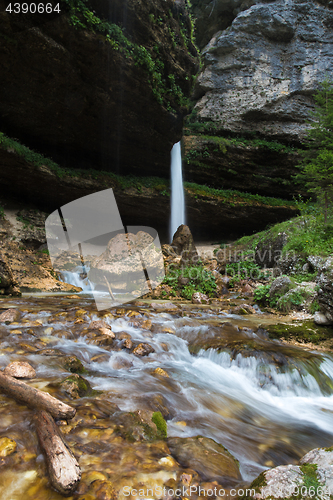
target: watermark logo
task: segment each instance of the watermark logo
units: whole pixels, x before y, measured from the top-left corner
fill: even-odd
[[[52,213],[47,219],[45,224],[47,243],[51,261],[54,269],[63,279],[82,288],[93,295],[98,310],[103,310],[118,304],[126,303],[147,293],[155,288],[164,280],[164,264],[158,232],[151,227],[135,226],[124,228],[112,188],[80,198],[67,204]]]

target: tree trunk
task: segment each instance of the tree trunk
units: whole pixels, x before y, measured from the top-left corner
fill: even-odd
[[[45,411],[38,411],[35,419],[35,423],[40,445],[46,457],[47,464],[50,478],[52,484],[55,489],[64,495],[69,495],[74,492],[81,478],[81,472],[80,467],[74,455],[64,442],[59,430],[51,415]]]
[[[0,371],[0,389],[15,400],[25,403],[28,406],[34,409],[39,409],[48,411],[52,416],[58,419],[70,419],[74,417],[76,412],[75,408],[63,403],[45,392],[30,386],[25,383],[5,374]]]

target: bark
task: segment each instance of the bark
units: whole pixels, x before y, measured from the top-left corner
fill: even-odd
[[[48,412],[39,410],[35,418],[35,423],[40,445],[46,458],[50,479],[52,484],[55,489],[64,495],[69,495],[74,492],[81,478],[81,472],[80,467],[74,455],[64,442],[59,430],[52,417]]]
[[[0,371],[0,389],[15,400],[25,403],[28,406],[34,409],[46,410],[54,417],[58,419],[70,419],[74,417],[76,412],[75,408],[63,403],[47,393],[30,386],[25,383],[5,374]]]

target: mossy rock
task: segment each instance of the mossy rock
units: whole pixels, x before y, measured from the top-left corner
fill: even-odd
[[[165,420],[162,415],[160,411],[156,411],[158,412],[154,412],[152,416],[152,421],[156,426],[158,434],[163,438],[166,438],[167,436],[167,425]]]
[[[100,391],[94,391],[91,386],[89,382],[78,374],[74,374],[64,379],[60,384],[61,388],[73,399],[78,399],[84,397],[96,395],[100,394]]]
[[[133,412],[119,412],[113,415],[113,417],[117,425],[115,431],[128,441],[133,443],[143,441],[153,441],[161,438],[160,433],[145,422],[142,421],[137,413]]]
[[[283,337],[286,340],[295,340],[301,342],[310,342],[316,344],[318,344],[323,341],[328,340],[333,338],[333,329],[316,325],[311,319],[303,322],[291,323],[286,324],[282,323],[273,325],[266,326],[265,328],[267,331],[269,338],[274,339],[279,339]]]
[[[70,356],[66,356],[64,359],[64,368],[72,373],[81,374],[87,374],[88,372],[84,367],[82,363],[76,356],[72,355]]]

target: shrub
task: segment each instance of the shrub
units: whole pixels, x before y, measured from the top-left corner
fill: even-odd
[[[181,296],[186,299],[191,300],[193,293],[200,292],[209,296],[209,297],[213,297],[217,287],[213,273],[202,266],[190,266],[174,270],[173,270],[165,277],[163,282],[171,287],[176,292],[180,293]],[[179,283],[179,278],[184,278],[189,281],[184,285]]]

